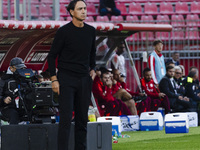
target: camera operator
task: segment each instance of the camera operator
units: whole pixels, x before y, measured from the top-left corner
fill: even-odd
[[[14,72],[18,69],[22,69],[26,68],[26,67],[22,59],[18,57],[14,57],[10,62],[10,66],[9,66],[6,74],[1,77],[0,84],[0,107],[2,115],[7,118],[10,124],[18,124],[21,113],[17,108],[18,106],[15,101],[17,100],[14,100],[18,97],[17,90],[18,92],[18,88],[14,77]]]

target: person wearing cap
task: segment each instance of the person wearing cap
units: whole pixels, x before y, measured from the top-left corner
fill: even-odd
[[[18,103],[16,103],[18,95],[16,93],[16,89],[18,88],[16,82],[15,83],[14,72],[18,69],[22,69],[26,68],[26,66],[21,58],[17,57],[15,57],[10,61],[10,65],[8,68],[7,72],[1,77],[0,84],[0,109],[3,116],[8,119],[9,123],[12,124],[19,124],[20,112],[17,111]]]

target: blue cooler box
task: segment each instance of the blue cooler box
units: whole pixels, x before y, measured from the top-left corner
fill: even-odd
[[[140,119],[140,130],[143,131],[148,131],[163,130],[163,118],[161,113],[159,112],[143,112],[142,114],[141,112]]]
[[[189,131],[189,127],[188,114],[186,113],[171,113],[173,114],[169,114],[165,115],[165,132],[168,133],[188,133]]]

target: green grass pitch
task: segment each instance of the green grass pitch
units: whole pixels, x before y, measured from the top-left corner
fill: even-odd
[[[130,138],[118,138],[118,143],[113,143],[112,148],[112,150],[200,150],[200,126],[198,127],[193,127],[189,128],[189,133],[168,134],[166,134],[164,129],[161,131],[140,131],[126,132],[122,132],[122,136],[126,134],[130,136]]]

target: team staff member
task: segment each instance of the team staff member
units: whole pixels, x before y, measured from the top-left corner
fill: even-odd
[[[150,54],[148,62],[149,62],[149,68],[151,69],[152,77],[153,80],[156,85],[158,85],[161,79],[165,76],[166,72],[165,61],[164,62],[164,57],[161,53],[163,49],[163,42],[160,40],[155,40],[153,43],[153,45],[155,49],[155,50]]]
[[[60,118],[58,133],[58,150],[68,150],[68,145],[72,113],[73,107],[75,111],[75,150],[85,150],[86,148],[87,123],[88,119],[88,109],[91,98],[92,79],[95,75],[95,55],[96,51],[95,46],[95,29],[91,26],[83,22],[85,20],[87,13],[86,3],[82,0],[75,0],[70,2],[67,9],[72,17],[72,21],[58,29],[55,38],[48,56],[48,62],[51,78],[53,91],[59,94]],[[58,55],[58,73],[56,77],[56,71],[55,60]]]

